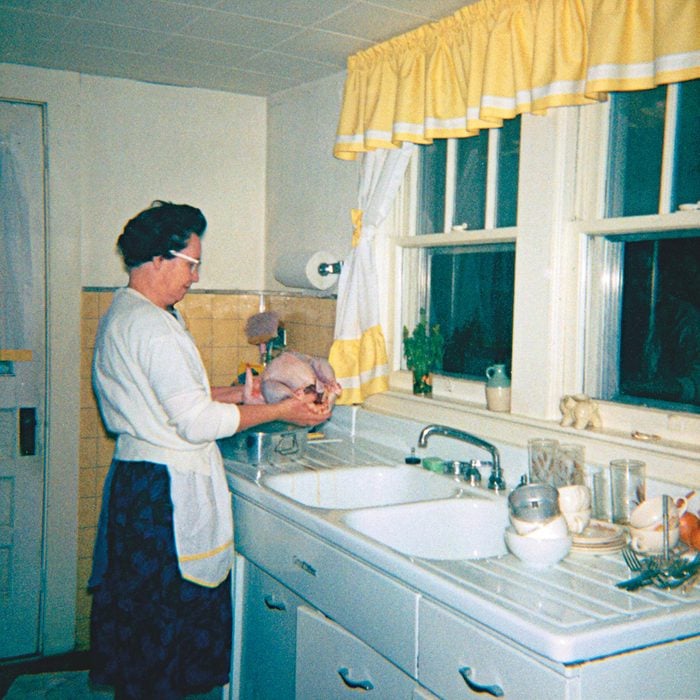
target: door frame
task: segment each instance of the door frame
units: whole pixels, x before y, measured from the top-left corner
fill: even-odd
[[[39,647],[41,656],[72,651],[75,647],[80,399],[81,188],[80,133],[80,75],[73,73],[0,63],[0,98],[20,102],[29,102],[42,105],[44,112],[44,137],[46,152],[45,192],[47,331],[46,472],[44,505],[45,509]]]

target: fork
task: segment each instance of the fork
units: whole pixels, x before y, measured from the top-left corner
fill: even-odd
[[[622,556],[630,571],[641,571],[643,567],[642,568],[642,564],[637,555],[630,547],[625,547],[622,551]]]

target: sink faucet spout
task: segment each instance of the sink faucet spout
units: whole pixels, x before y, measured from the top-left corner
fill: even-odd
[[[452,438],[481,448],[490,453],[492,460],[492,471],[488,483],[488,488],[494,490],[505,490],[505,482],[500,464],[500,455],[496,446],[489,442],[469,433],[443,425],[432,424],[424,427],[419,434],[418,442],[418,446],[423,448],[427,446],[429,437],[434,435]]]

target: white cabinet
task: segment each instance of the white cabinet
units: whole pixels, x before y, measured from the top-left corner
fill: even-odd
[[[240,700],[281,700],[294,698],[296,639],[296,610],[303,601],[280,583],[249,562],[245,562],[242,626],[241,661],[240,678],[238,683]]]
[[[566,678],[510,644],[502,641],[492,634],[484,631],[474,623],[431,602],[422,599],[419,616],[419,678],[421,683],[446,700],[474,697],[500,697],[544,700],[548,698],[564,699],[570,697]]]
[[[323,700],[365,697],[372,700],[410,700],[432,697],[410,677],[350,633],[321,614],[307,607],[300,607],[297,616],[296,698],[307,700]]]
[[[332,700],[345,697],[358,697],[421,700],[438,697],[444,700],[497,697],[548,700],[587,700],[600,697],[631,698],[643,697],[666,698],[696,697],[700,670],[700,635],[579,663],[564,664],[547,659],[512,640],[467,615],[427,597],[378,567],[369,565],[316,532],[307,520],[299,524],[234,493],[236,549],[244,560],[241,589],[236,594],[244,609],[237,609],[235,637],[240,659],[239,673],[233,672],[233,698],[247,700]]]
[[[649,647],[589,662],[580,666],[581,698],[614,698],[618,700],[637,700],[641,698],[676,700],[680,698],[700,698],[700,635],[692,638]]]
[[[416,627],[418,594],[414,591],[287,521],[234,495],[234,512],[236,516],[236,551],[283,583],[313,606],[359,637],[411,676],[416,676]]]

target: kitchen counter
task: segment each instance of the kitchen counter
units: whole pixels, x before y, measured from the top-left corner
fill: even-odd
[[[649,587],[633,592],[622,591],[613,584],[631,576],[619,553],[597,556],[572,552],[560,563],[544,571],[530,570],[510,554],[485,560],[431,561],[406,556],[357,533],[344,525],[341,519],[345,511],[319,509],[301,505],[261,485],[259,480],[264,474],[303,469],[326,469],[340,466],[395,465],[403,463],[404,451],[352,436],[342,428],[327,426],[325,439],[309,443],[305,457],[276,467],[266,466],[259,468],[225,459],[229,486],[235,494],[319,537],[356,558],[413,588],[423,596],[449,607],[536,654],[558,663],[569,665],[684,638],[700,636],[700,586],[686,594]]]

